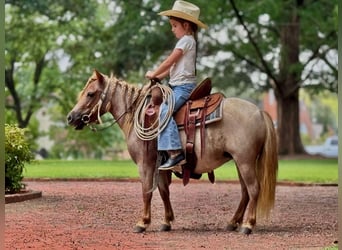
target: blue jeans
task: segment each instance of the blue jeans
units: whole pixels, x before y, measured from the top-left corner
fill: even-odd
[[[158,150],[160,151],[171,150],[175,150],[182,149],[182,146],[177,125],[172,116],[167,125],[161,132],[158,137]],[[178,111],[183,104],[187,101],[192,91],[197,85],[193,83],[188,83],[178,86],[174,86],[170,88],[172,88],[175,101],[174,113]],[[168,110],[167,103],[163,102],[160,108],[160,119],[162,120],[165,116]]]

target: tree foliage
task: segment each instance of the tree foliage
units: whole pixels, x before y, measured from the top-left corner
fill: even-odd
[[[6,115],[7,121],[18,124],[21,128],[34,126],[32,116],[40,107],[49,106],[49,115],[53,121],[58,122],[51,132],[51,137],[57,141],[66,136],[62,131],[66,131],[65,116],[75,102],[77,94],[81,89],[88,77],[84,71],[96,66],[88,62],[94,62],[96,58],[93,51],[89,49],[92,41],[94,28],[100,29],[102,24],[93,25],[89,22],[96,14],[97,1],[37,1],[6,1],[6,45],[5,52],[6,64],[5,68],[6,100]],[[108,141],[102,139],[93,144],[104,147],[110,145]],[[98,140],[93,136],[89,136],[90,140]],[[66,146],[63,150],[71,149]],[[72,146],[77,149],[77,144]]]
[[[289,73],[294,72],[299,75],[299,83],[298,87],[327,89],[337,93],[337,63],[336,59],[337,45],[337,28],[335,24],[337,1],[295,1],[291,0],[281,1],[262,0],[252,4],[248,1],[237,1],[231,0],[217,9],[219,14],[211,16],[212,22],[216,24],[209,28],[215,32],[209,32],[208,54],[214,54],[222,51],[231,52],[230,58],[221,61],[226,65],[235,65],[248,74],[255,72],[261,73],[259,78],[250,80],[256,88],[266,89],[272,87],[270,79],[276,84]],[[285,72],[281,72],[282,64],[287,66],[284,55],[288,52],[286,46],[282,43],[284,28],[288,26],[292,37],[296,35],[294,32],[297,25],[299,30],[299,64],[293,65]],[[298,23],[294,22],[295,18],[299,18]],[[216,72],[220,72],[221,68],[216,68]]]
[[[79,1],[71,3],[70,1],[41,1],[6,1],[6,6],[5,33],[6,37],[5,56],[6,63],[5,72],[5,81],[7,94],[9,97],[6,102],[6,108],[10,111],[14,112],[19,127],[27,127],[34,112],[41,106],[41,102],[49,99],[60,90],[62,77],[58,77],[61,73],[58,64],[59,57],[62,52],[61,46],[64,46],[63,39],[68,39],[68,47],[79,39],[78,29],[82,24],[82,20],[84,25],[92,11],[93,5]]]

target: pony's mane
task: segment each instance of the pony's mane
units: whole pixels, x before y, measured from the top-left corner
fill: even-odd
[[[144,89],[145,88],[141,88],[134,84],[127,83],[126,81],[119,79],[115,76],[112,73],[110,77],[106,76],[105,75],[105,80],[109,85],[110,83],[110,88],[113,88],[113,93],[117,87],[121,88],[122,95],[123,94],[126,98],[126,108],[130,108],[129,107],[142,93]]]
[[[138,85],[128,83],[123,80],[117,78],[115,75],[111,74],[110,77],[106,75],[102,74],[106,82],[110,84],[110,88],[112,89],[116,89],[117,87],[121,87],[123,91],[123,92],[126,96],[129,104],[131,101],[136,99],[140,94],[145,94],[148,88],[148,85],[143,87],[142,88],[137,86]],[[80,92],[78,96],[78,101],[80,98],[88,87],[93,81],[97,80],[96,76],[92,75],[88,80],[86,84],[82,90]]]
[[[131,130],[133,125],[134,119],[134,114],[139,103],[141,102],[149,88],[149,84],[147,84],[142,87],[140,87],[135,84],[131,84],[126,82],[126,81],[119,79],[115,76],[112,73],[110,77],[104,75],[105,80],[109,85],[110,83],[110,90],[109,92],[114,94],[117,88],[121,88],[121,95],[125,96],[125,110],[129,111],[126,116],[125,114],[124,120],[123,129],[126,130],[125,134]]]

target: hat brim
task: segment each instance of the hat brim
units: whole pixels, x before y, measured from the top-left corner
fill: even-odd
[[[206,29],[208,28],[208,26],[199,20],[195,18],[192,16],[180,11],[174,10],[167,10],[159,13],[158,14],[162,16],[166,16],[170,17],[170,16],[179,18],[195,23],[198,27]]]

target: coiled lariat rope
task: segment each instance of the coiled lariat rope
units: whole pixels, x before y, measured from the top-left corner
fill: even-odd
[[[146,141],[155,139],[160,133],[165,128],[173,114],[175,102],[174,96],[171,88],[165,85],[159,84],[155,84],[149,89],[142,100],[138,106],[134,115],[134,129],[137,136],[142,140]],[[159,118],[159,114],[157,114],[159,119],[157,119],[149,126],[147,128],[145,123],[144,125],[144,120],[146,107],[150,104],[151,95],[154,88],[159,88],[162,94],[163,102],[167,103],[168,111],[164,117]]]

